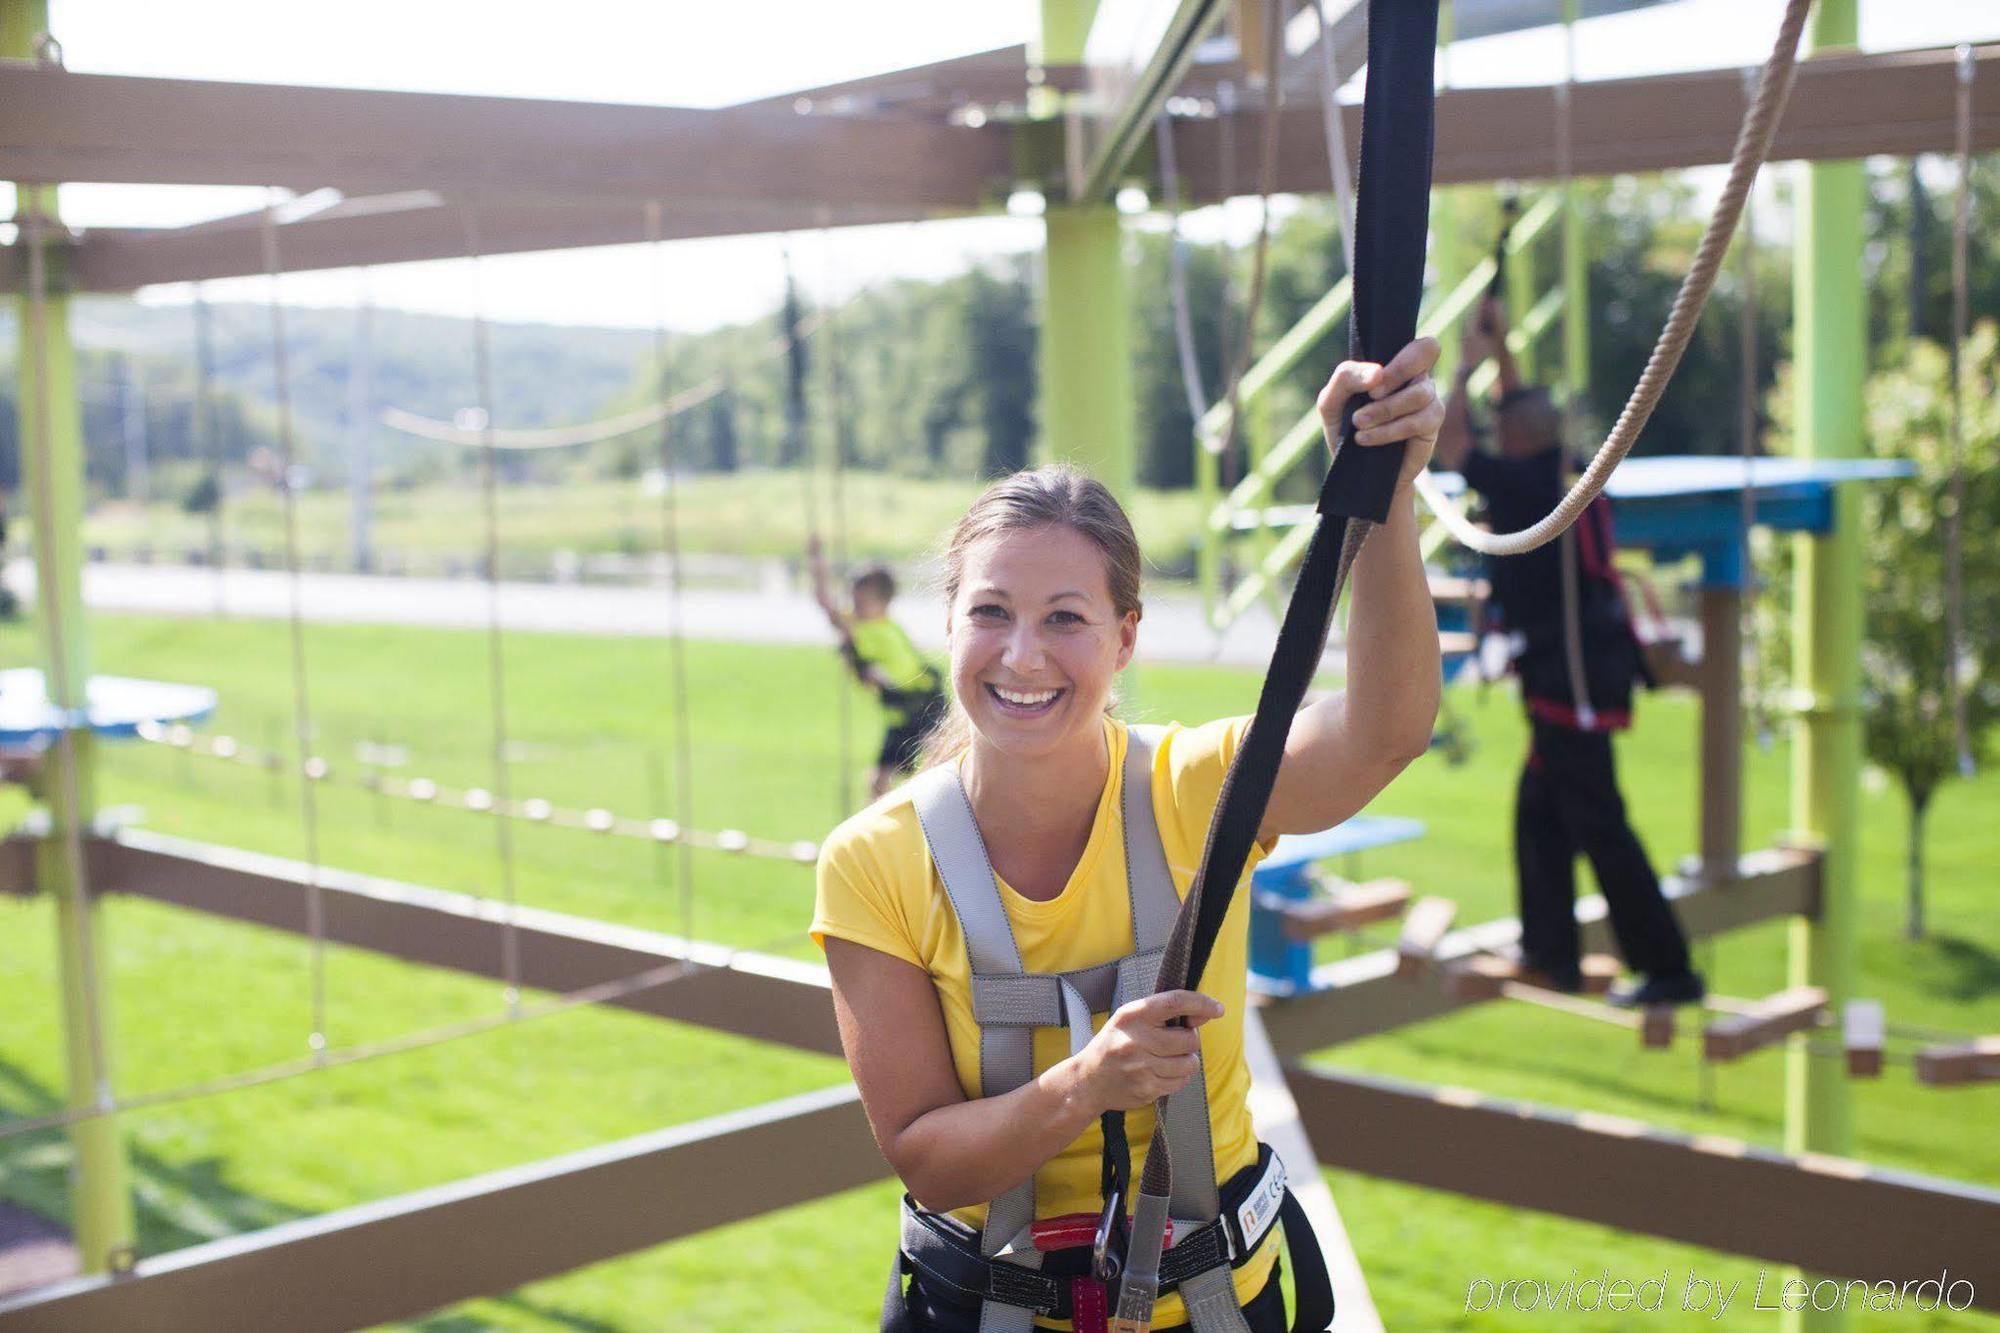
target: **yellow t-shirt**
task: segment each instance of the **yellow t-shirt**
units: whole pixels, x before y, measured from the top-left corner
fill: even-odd
[[[930,859],[907,789],[899,788],[840,825],[822,846],[812,936],[823,947],[827,935],[858,943],[924,968],[937,988],[958,1081],[968,1098],[979,1097],[979,1033],[972,1015],[969,969],[962,931]],[[1027,972],[1057,973],[1093,966],[1133,952],[1119,785],[1128,739],[1124,725],[1108,718],[1109,774],[1083,854],[1061,894],[1047,902],[1029,900],[1001,881],[1000,892]],[[1204,973],[1201,988],[1224,1004],[1224,1016],[1201,1027],[1217,1182],[1256,1162],[1258,1152],[1247,1101],[1250,1081],[1241,1041],[1246,985],[1249,871],[1268,849],[1254,848]],[[1237,717],[1190,729],[1170,726],[1154,751],[1152,781],[1153,805],[1176,891],[1184,898],[1196,873],[1224,776],[1249,720]],[[1099,1210],[1101,1131],[1095,1124],[1035,1173],[1035,1205],[1039,1218]],[[1240,1299],[1260,1293],[1278,1258],[1276,1228],[1234,1276]],[[1058,1027],[1034,1032],[1034,1070],[1037,1075],[1068,1056],[1068,1034]],[[1154,1111],[1146,1106],[1125,1116],[1136,1182],[1153,1129]],[[1179,1295],[1168,1295],[1155,1310],[1156,1325],[1172,1325],[1185,1319]],[[984,1204],[954,1213],[975,1229],[984,1222]],[[1067,1328],[1066,1322],[1037,1319],[1041,1327]],[[990,841],[1005,832],[981,830]]]

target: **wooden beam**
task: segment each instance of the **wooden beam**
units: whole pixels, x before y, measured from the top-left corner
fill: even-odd
[[[1954,55],[1949,49],[1820,58],[1800,62],[1795,88],[1773,145],[1771,160],[1816,160],[1953,151],[1955,127]],[[1729,161],[1746,103],[1741,70],[1734,69],[1579,83],[1573,91],[1571,134],[1576,175],[1589,177],[1717,164]],[[1548,86],[1443,90],[1437,98],[1435,180],[1438,185],[1555,177],[1555,91]],[[1318,107],[1302,107],[1282,112],[1277,188],[1283,193],[1328,193],[1332,185]],[[1185,192],[1190,202],[1205,204],[1225,196],[1221,172],[1221,125],[1215,119],[1186,121],[1175,128]],[[1973,151],[2000,148],[2000,44],[1975,50]],[[1261,110],[1238,111],[1234,131],[1238,145],[1259,143]],[[1360,107],[1344,107],[1348,142],[1359,140]]]
[[[639,929],[522,906],[515,917],[522,982],[537,990],[567,992],[641,973],[669,962],[690,960],[703,965],[696,973],[613,1001],[622,1008],[835,1056],[841,1055],[826,970],[818,964],[687,941]],[[305,934],[308,870],[302,863],[128,829],[113,839],[94,839],[89,843],[90,879],[98,892],[122,892],[246,922]],[[501,978],[505,928],[502,906],[492,900],[323,868],[318,877],[328,941],[477,976]]]
[[[1322,1164],[1802,1268],[1812,1273],[1870,1282],[1936,1281],[1942,1272],[1971,1286],[1971,1303],[2000,1311],[2000,1190],[1817,1155],[1788,1156],[1718,1136],[1677,1134],[1611,1115],[1560,1112],[1456,1089],[1433,1088],[1354,1074],[1292,1068],[1289,1085]],[[1773,1274],[1762,1299],[1775,1304],[1783,1278]],[[1678,1309],[1683,1290],[1678,1285],[1666,1297]],[[1470,1268],[1454,1281],[1483,1275]],[[1864,1297],[1847,1308],[1868,1310]],[[1746,1290],[1735,1308],[1751,1304]]]
[[[1313,991],[1272,1003],[1264,1017],[1275,1045],[1287,1058],[1453,1012],[1471,1002],[1451,995],[1442,984],[1398,981],[1399,950],[1384,949],[1321,965],[1313,971]],[[1739,863],[1739,878],[1716,885],[1670,876],[1662,885],[1686,933],[1693,938],[1719,934],[1765,920],[1815,913],[1817,909],[1818,862],[1815,853],[1794,849],[1772,849],[1747,855]],[[1439,942],[1434,960],[1447,965],[1477,953],[1503,952],[1519,943],[1519,921],[1508,917],[1452,932]],[[1578,903],[1577,913],[1586,951],[1605,951],[1613,945],[1603,898],[1594,896]]]
[[[1814,1027],[1826,1010],[1828,999],[1825,989],[1814,986],[1797,986],[1769,996],[1710,1024],[1704,1032],[1704,1058],[1711,1061],[1731,1061],[1780,1041],[1787,1035]]]
[[[1963,1044],[1934,1046],[1919,1051],[1913,1059],[1918,1080],[1932,1086],[1953,1086],[2000,1080],[2000,1035],[1984,1036]]]
[[[1498,999],[1507,992],[1510,986],[1522,986],[1532,989],[1547,988],[1548,977],[1524,967],[1514,956],[1481,953],[1461,960],[1444,969],[1443,979],[1446,989],[1457,998],[1468,1000]],[[1608,994],[1623,969],[1617,958],[1603,954],[1587,954],[1580,961],[1582,993],[1595,996]]]
[[[77,245],[72,269],[78,290],[118,293],[157,283],[204,280],[264,273],[260,234],[255,227],[201,225],[187,228],[95,229]],[[279,232],[280,261],[287,272],[457,257],[467,254],[466,214],[455,202],[441,198],[435,205],[359,214],[338,210],[285,225]],[[482,250],[488,254],[523,253],[592,246],[642,243],[650,239],[643,205],[636,202],[561,204],[511,201],[480,206],[478,220]],[[698,200],[663,204],[660,237],[669,240],[919,220],[932,214],[926,209],[852,205],[821,211],[805,200],[790,206],[766,203],[727,204]]]
[[[1380,1333],[1384,1326],[1367,1287],[1366,1278],[1291,1094],[1287,1074],[1262,1025],[1260,1011],[1253,1007],[1243,1015],[1243,1049],[1250,1076],[1249,1105],[1257,1139],[1270,1145],[1284,1167],[1289,1187],[1304,1211],[1326,1263],[1335,1298],[1340,1333]]]
[[[530,1282],[878,1180],[890,1173],[876,1149],[855,1088],[848,1084],[562,1156],[142,1260],[129,1275],[82,1278],[0,1301],[0,1324],[13,1333],[83,1333],[87,1330],[283,1328],[290,1333],[329,1333],[413,1318],[458,1301],[503,1293]]]
[[[637,973],[686,956],[714,963],[710,971],[619,1000],[622,1007],[827,1054],[841,1054],[823,965],[731,951],[650,932],[523,907],[518,916],[524,982],[538,989],[565,991]],[[91,844],[93,881],[104,891],[122,891],[258,924],[305,933],[306,868],[302,864],[133,830]],[[499,906],[488,900],[334,870],[320,871],[329,941],[488,977],[499,977],[502,938]],[[1468,1003],[1438,984],[1397,982],[1398,949],[1386,948],[1316,968],[1314,992],[1270,1004],[1264,1018],[1279,1052],[1291,1056],[1452,1012]],[[1768,919],[1811,913],[1816,905],[1817,859],[1809,852],[1781,848],[1743,858],[1741,879],[1717,886],[1670,878],[1664,886],[1690,936],[1717,934]],[[1512,946],[1518,939],[1518,922],[1510,917],[1444,935],[1435,955],[1443,964]],[[1602,950],[1610,945],[1603,900],[1592,896],[1577,909],[1587,947]]]
[[[35,861],[35,839],[18,835],[0,839],[0,894],[31,896],[38,890]]]
[[[424,189],[497,197],[662,199],[952,209],[973,208],[1007,183],[1011,165],[1009,134],[1000,126],[977,129],[919,120],[805,116],[764,108],[714,110],[78,74],[24,63],[0,64],[0,104],[10,109],[0,134],[0,179],[328,187],[352,194]]]

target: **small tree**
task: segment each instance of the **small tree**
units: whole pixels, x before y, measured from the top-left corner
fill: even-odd
[[[1953,673],[1964,698],[1972,756],[1977,763],[2000,708],[2000,398],[1995,384],[1996,327],[1982,323],[1962,351],[1964,510],[1961,518],[1963,633],[1953,662],[1947,632],[1947,518],[1952,506],[1953,447],[1949,357],[1934,343],[1912,339],[1906,361],[1874,375],[1868,391],[1868,437],[1876,456],[1904,458],[1916,466],[1914,477],[1866,488],[1862,504],[1867,627],[1862,659],[1866,747],[1870,759],[1897,777],[1909,802],[1907,935],[1924,935],[1923,824],[1936,790],[1959,771],[1959,755],[1950,684]]]

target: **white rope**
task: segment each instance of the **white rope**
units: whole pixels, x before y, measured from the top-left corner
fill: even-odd
[[[431,418],[394,406],[383,409],[379,418],[383,425],[402,433],[440,443],[512,451],[535,451],[570,448],[618,438],[670,420],[714,398],[727,387],[729,376],[721,372],[698,384],[622,414],[595,421],[560,427],[499,429],[491,426],[469,426]],[[799,336],[804,339],[819,331],[832,312],[819,312],[799,322]],[[759,361],[782,355],[786,344],[780,337],[760,349]]]
[[[288,594],[287,612],[292,673],[294,751],[307,851],[307,903],[311,988],[311,1030],[308,1043],[315,1059],[323,1059],[328,1045],[325,984],[325,919],[322,893],[316,784],[307,772],[313,746],[313,731],[304,637],[303,594],[296,497],[293,484],[297,462],[289,385],[288,350],[280,288],[281,270],[277,229],[283,194],[275,189],[259,220],[264,265],[268,284],[272,362],[279,447],[278,489],[281,497]]]
[[[501,617],[497,452],[486,438],[481,449],[481,482],[486,555],[487,625],[494,794],[502,809],[511,804],[506,711],[504,641]],[[479,428],[483,435],[491,431],[494,405],[490,351],[481,284],[482,242],[476,205],[467,205],[463,215],[471,277],[474,366]],[[518,932],[518,892],[514,844],[510,820],[495,820],[494,827],[503,888],[502,974],[509,1013],[518,1018],[521,1005],[520,958]]]
[[[1766,155],[1792,84],[1797,44],[1813,0],[1789,0],[1772,52],[1763,68],[1756,98],[1742,127],[1732,157],[1728,180],[1654,349],[1619,418],[1579,480],[1551,513],[1534,525],[1515,533],[1493,534],[1471,525],[1443,495],[1428,473],[1419,473],[1415,488],[1453,537],[1470,548],[1489,555],[1519,555],[1545,544],[1574,523],[1630,451],[1677,368],[1719,272],[1751,185]]]

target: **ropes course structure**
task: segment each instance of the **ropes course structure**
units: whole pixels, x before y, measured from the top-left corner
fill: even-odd
[[[80,447],[57,440],[52,401],[67,390],[38,356],[22,387],[39,423],[22,437],[37,471],[34,526],[51,695],[60,714],[38,787],[52,830],[0,841],[0,893],[54,888],[64,912],[119,894],[291,932],[310,944],[307,1053],[220,1077],[119,1097],[99,1011],[106,961],[64,919],[60,967],[74,1012],[68,1108],[0,1122],[0,1140],[66,1128],[89,1176],[82,1135],[128,1114],[435,1046],[579,1008],[608,1005],[827,1057],[840,1054],[824,967],[694,939],[693,850],[806,865],[818,845],[695,828],[680,555],[678,415],[722,390],[721,379],[669,394],[662,251],[683,236],[819,230],[831,257],[831,228],[978,211],[1012,184],[1052,190],[1057,173],[1024,180],[1014,125],[969,118],[963,81],[996,76],[983,56],[946,76],[863,82],[759,110],[527,106],[420,99],[387,120],[346,112],[376,95],[317,90],[129,88],[0,60],[0,95],[38,109],[23,137],[71,177],[152,170],[204,181],[214,172],[366,192],[432,162],[434,202],[359,249],[354,217],[297,218],[275,201],[241,224],[150,242],[58,234],[52,186],[22,191],[23,329],[32,348],[68,347],[44,249],[63,245],[60,293],[264,273],[269,289],[291,606],[292,741],[260,751],[155,722],[144,739],[298,780],[307,859],[297,864],[92,821],[80,582],[60,554],[77,527],[45,483],[58,468],[82,476]],[[323,864],[317,788],[350,777],[317,743],[300,594],[295,446],[280,279],[328,261],[464,258],[477,286],[485,256],[562,244],[630,244],[636,221],[653,258],[655,376],[643,407],[600,421],[527,432],[499,429],[484,303],[474,297],[475,408],[455,424],[405,414],[388,423],[411,435],[479,450],[486,556],[491,785],[457,788],[375,772],[357,784],[381,795],[495,816],[501,891],[494,899],[373,880]],[[1646,1035],[1653,1018],[1549,993],[1499,969],[1520,924],[1508,918],[1436,934],[1406,980],[1403,949],[1370,950],[1312,968],[1313,987],[1258,1007],[1302,1127],[1325,1164],[1840,1275],[1913,1272],[1941,1261],[1974,1276],[1987,1309],[2000,1289],[1991,1245],[2000,1190],[1851,1163],[1787,1106],[1788,1152],[1300,1065],[1310,1053],[1497,998]],[[882,1178],[856,1091],[835,1087],[135,1263],[81,1240],[93,1275],[29,1297],[0,1296],[0,1322],[23,1327],[233,1327],[258,1319],[304,1330],[389,1323]],[[657,427],[671,628],[664,711],[675,719],[674,781],[644,817],[521,797],[509,768],[506,637],[497,593],[503,453],[584,445]],[[1441,135],[1440,182],[1548,175],[1541,102],[1471,88],[1434,96],[1423,4],[1384,0],[1371,27],[1358,209],[1340,208],[1355,313],[1351,355],[1380,357],[1414,332],[1434,115],[1461,138],[1470,123],[1519,148],[1503,165]],[[1299,582],[1249,738],[1230,773],[1159,983],[1195,986],[1248,856],[1289,720],[1317,664],[1348,573],[1385,507],[1396,459],[1352,446],[1352,423],[1339,423]],[[1264,208],[1220,432],[1204,432],[1203,451],[1233,453],[1268,270],[1273,195],[1326,188],[1351,195],[1329,15],[1315,6],[1326,182],[1278,152],[1285,42],[1278,5],[1266,5],[1264,103],[1237,117],[1227,82],[1196,64],[1168,74],[1203,112],[1176,122],[1150,103],[1171,210],[1214,202],[1238,126],[1263,121],[1257,181]],[[1784,1048],[1794,1079],[1817,1086],[1831,1065],[1892,1064],[1937,1085],[2000,1078],[1996,1039],[1889,1023],[1820,978],[1771,997],[1712,1001],[1702,1065]],[[1792,0],[1730,153],[1730,182],[1627,409],[1561,507],[1524,533],[1466,537],[1445,504],[1439,521],[1474,549],[1499,555],[1558,538],[1621,463],[1678,361],[1772,141],[1809,0]],[[1701,871],[1679,877],[1671,896],[1694,938],[1787,919],[1802,950],[1852,947],[1853,868],[1836,852],[1780,847],[1746,855],[1704,826]],[[678,937],[543,911],[519,901],[515,820],[648,841],[679,858]],[[504,1007],[377,1041],[343,1042],[323,984],[329,944],[502,983]],[[1904,129],[1893,104],[1938,64],[1857,56],[1813,62],[1820,87],[1793,112],[1835,130],[1797,150],[1809,159],[1934,149],[1935,128]],[[1562,178],[1719,161],[1724,141],[1706,123],[1610,146],[1590,88],[1565,79],[1555,153]],[[811,530],[831,511],[841,562],[847,385],[834,309],[809,317],[790,311],[768,355],[793,361],[818,328],[834,425],[828,493],[795,410],[792,423]],[[1080,76],[1057,59],[1025,80],[1013,56],[997,69],[1005,96],[1032,89],[1058,108]],[[1206,410],[1180,258],[1175,317],[1188,405]],[[1970,87],[1997,66],[1962,54],[1959,160],[1997,131],[1971,114]],[[586,195],[561,217],[486,192],[499,180]],[[1736,71],[1634,82],[1663,111]],[[1170,1190],[1158,1141],[1138,1182],[1144,1239]],[[1844,88],[1890,107],[1886,128],[1840,121]],[[1128,1268],[1131,1327],[1159,1256],[1139,1249]],[[183,95],[207,120],[151,135]],[[1810,726],[1853,707],[1816,684]],[[82,107],[94,138],[40,139]],[[1593,948],[1608,936],[1599,900],[1578,909]],[[394,150],[344,137],[391,126]],[[1960,170],[1960,249],[1971,185]],[[174,155],[205,144],[207,168]]]

